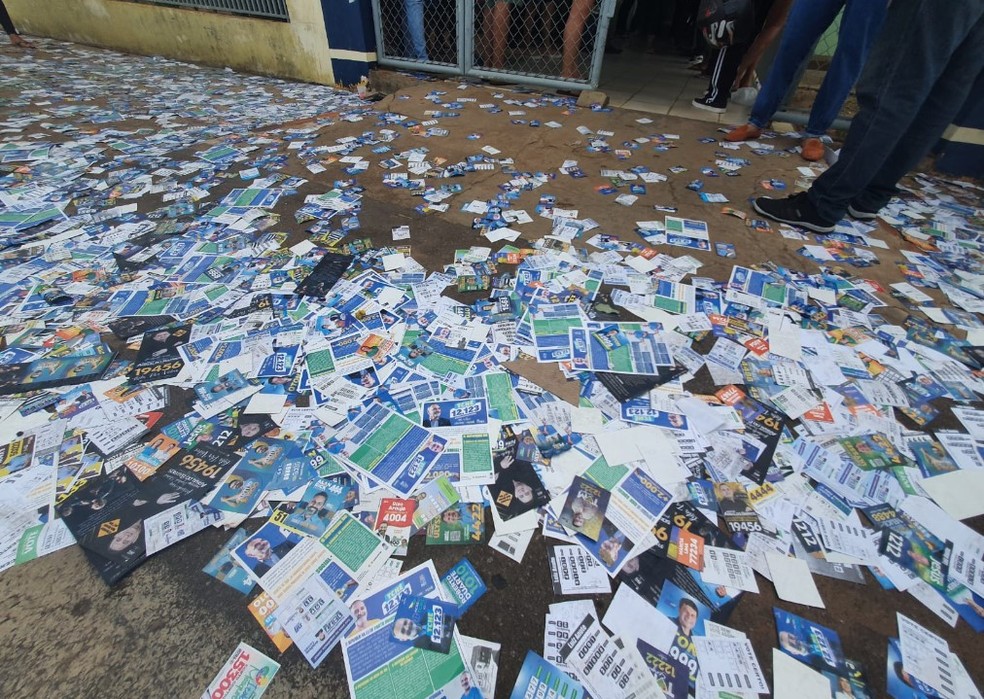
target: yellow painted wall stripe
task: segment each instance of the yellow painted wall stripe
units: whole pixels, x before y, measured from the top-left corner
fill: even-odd
[[[946,130],[943,135],[943,139],[951,142],[964,143],[976,145],[984,145],[984,129],[973,128],[951,124]]]
[[[362,52],[353,50],[337,49],[329,49],[329,54],[332,59],[368,62],[374,62],[378,59],[376,52]]]

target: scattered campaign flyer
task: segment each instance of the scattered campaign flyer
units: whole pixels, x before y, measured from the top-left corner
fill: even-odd
[[[19,472],[32,465],[35,439],[33,434],[25,437],[13,440],[0,446],[0,478]]]
[[[765,694],[770,691],[750,641],[746,638],[723,638],[703,636],[694,639],[701,662],[698,683],[701,687],[718,692],[732,691],[759,694]]]
[[[709,233],[707,223],[703,221],[667,216],[664,219],[667,238],[667,245],[685,247],[697,250],[710,251]]]
[[[457,606],[458,615],[462,616],[487,591],[487,587],[477,571],[466,557],[451,567],[441,579],[441,586],[445,596]]]
[[[607,594],[611,592],[611,581],[604,567],[582,547],[578,545],[559,545],[551,548],[548,554],[552,582],[555,594],[561,595],[584,594]]]
[[[689,695],[689,670],[685,664],[668,653],[656,648],[640,638],[637,642],[637,649],[655,680],[657,686],[666,699],[686,699]]]
[[[580,476],[575,476],[574,480],[568,491],[568,496],[559,517],[560,523],[568,529],[582,534],[590,539],[597,541],[600,535],[602,525],[611,495],[608,491]]]
[[[238,562],[254,579],[262,582],[263,577],[295,548],[302,541],[303,536],[279,526],[273,522],[268,522],[233,550],[233,554]]]
[[[329,453],[375,480],[383,483],[406,498],[421,482],[444,449],[447,439],[440,437],[382,405],[373,403],[349,422],[333,439],[328,448]]]
[[[570,362],[575,368],[589,371],[650,376],[657,376],[675,364],[670,348],[661,337],[662,326],[657,323],[602,323],[588,320],[583,327],[570,327]]]
[[[358,493],[357,486],[345,477],[333,477],[331,478],[319,478],[309,484],[291,513],[284,519],[282,525],[286,528],[307,536],[319,537],[324,534],[336,512],[343,509],[351,509],[357,501]]]
[[[413,526],[413,533],[427,526],[431,521],[445,512],[460,501],[460,496],[457,490],[446,477],[442,475],[436,479],[429,482],[413,495],[416,503],[411,515],[411,519]]]
[[[152,330],[144,334],[136,359],[129,373],[130,382],[139,384],[155,381],[175,378],[184,366],[184,360],[177,348],[189,341],[191,326],[185,325],[170,329]]]
[[[318,298],[324,298],[332,289],[350,266],[354,258],[350,255],[326,252],[308,276],[298,284],[295,293],[302,296],[308,296]]]
[[[278,610],[279,605],[267,592],[263,591],[253,600],[248,605],[249,611],[261,626],[275,647],[282,653],[294,643],[286,633],[279,619]]]
[[[364,581],[373,577],[378,569],[383,566],[392,553],[393,547],[385,542],[349,511],[344,510],[337,513],[328,528],[319,539],[320,543],[348,575],[358,581]]]
[[[495,693],[499,663],[499,658],[501,646],[497,643],[467,636],[459,635],[459,642],[474,684],[482,693],[483,697],[494,697]]]
[[[584,687],[557,667],[534,652],[529,649],[509,699],[526,699],[530,697],[564,697],[568,699],[581,699],[585,696]]]
[[[196,502],[185,501],[159,513],[147,517],[143,523],[146,546],[146,555],[152,555],[221,521],[222,513]]]
[[[426,699],[439,692],[451,699],[464,699],[470,687],[469,672],[457,643],[452,641],[447,654],[393,641],[393,630],[401,600],[407,595],[437,597],[440,583],[431,561],[427,561],[377,588],[364,598],[354,600],[350,605],[356,624],[355,630],[342,639],[342,650],[351,696],[355,699],[384,696],[399,696],[414,699]],[[400,680],[409,671],[416,680],[410,684]]]
[[[417,504],[417,499],[383,498],[380,502],[378,511],[376,515],[373,530],[395,549],[395,555],[402,556],[406,555],[409,541],[413,528],[413,517]]]
[[[202,699],[221,699],[225,697],[240,697],[244,699],[257,699],[262,696],[280,668],[279,664],[249,645],[241,642],[221,670],[202,695]]]
[[[449,653],[458,612],[456,605],[436,599],[412,595],[407,595],[402,598],[392,630],[393,641],[441,653]]]
[[[605,697],[616,696],[632,699],[642,699],[654,696],[656,689],[655,680],[641,662],[637,662],[637,655],[617,644],[603,628],[596,617],[590,614],[577,623],[560,652],[561,656],[591,696]]]
[[[482,543],[485,537],[484,512],[484,503],[473,503],[457,502],[428,523],[425,533],[426,537],[425,541],[427,545],[453,545]]]
[[[847,669],[839,635],[833,630],[781,609],[773,608],[780,650],[794,658],[809,665],[817,670],[828,670],[842,675]]]
[[[347,605],[319,575],[311,575],[294,589],[293,593],[283,599],[280,608],[283,612],[282,620],[283,628],[313,668],[317,668],[339,641],[344,634],[354,627],[355,620]]]
[[[547,504],[551,498],[533,464],[537,457],[538,450],[533,437],[528,431],[519,436],[507,425],[500,430],[500,437],[493,453],[496,478],[495,483],[489,486],[489,490],[499,514],[503,520],[512,519]]]
[[[52,387],[82,384],[101,378],[114,359],[115,354],[108,345],[100,345],[91,353],[84,356],[49,357],[29,362],[12,363],[0,365],[0,395],[20,393],[26,390],[38,390]]]

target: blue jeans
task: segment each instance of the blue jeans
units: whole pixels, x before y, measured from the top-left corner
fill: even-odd
[[[409,57],[419,60],[428,60],[424,19],[424,0],[404,0],[407,26],[407,36],[409,44]]]
[[[832,23],[843,6],[844,10],[838,35],[838,43],[825,77],[814,101],[806,130],[807,136],[820,137],[829,129],[860,73],[885,18],[887,0],[796,0],[789,14],[777,53],[752,110],[749,122],[760,128],[764,128],[778,109],[801,65],[818,39]]]
[[[866,212],[877,212],[896,194],[896,183],[927,154],[965,103],[976,78],[984,68],[984,0],[893,0],[881,38],[877,41],[857,86],[858,112],[845,139],[838,162],[817,178],[807,195],[822,219],[835,222],[843,218],[849,205]]]

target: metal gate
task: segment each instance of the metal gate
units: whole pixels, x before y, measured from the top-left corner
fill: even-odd
[[[608,24],[614,12],[616,0],[372,0],[379,65],[404,69],[460,75],[528,84],[557,89],[582,89],[596,87],[599,80]]]

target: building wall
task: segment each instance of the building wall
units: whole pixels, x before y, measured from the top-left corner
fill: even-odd
[[[116,0],[3,0],[15,24],[22,33],[147,55],[159,55],[187,61],[324,84],[336,84],[325,23],[325,9],[322,0],[287,0],[290,21],[286,22]]]

